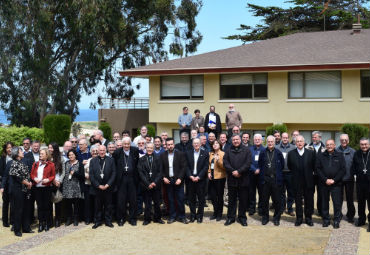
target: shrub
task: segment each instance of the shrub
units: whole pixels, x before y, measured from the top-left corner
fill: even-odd
[[[112,130],[110,124],[106,122],[101,122],[99,128],[103,133],[104,138],[108,140],[112,140]]]
[[[154,126],[150,124],[148,124],[146,125],[148,132],[147,134],[152,137],[154,137],[156,135],[156,131]],[[139,136],[140,135],[141,127],[137,129],[137,136]]]
[[[341,128],[341,132],[349,135],[349,146],[357,150],[357,149],[361,148],[359,146],[359,142],[362,137],[368,137],[369,133],[369,129],[368,128],[358,124],[349,123],[345,123]]]
[[[45,143],[56,142],[59,146],[63,146],[64,142],[69,139],[71,128],[71,118],[69,115],[61,114],[58,115],[52,114],[45,116],[43,123],[43,125],[45,136]]]
[[[2,150],[2,145],[6,143],[7,141],[11,141],[13,143],[17,146],[21,146],[22,144],[23,139],[27,137],[33,140],[37,140],[41,142],[44,142],[44,133],[42,129],[37,128],[21,127],[12,126],[8,127],[0,127],[0,150]]]
[[[266,137],[270,135],[273,135],[274,131],[276,130],[280,131],[280,133],[288,132],[286,131],[288,130],[286,125],[284,124],[275,124],[277,125],[273,125],[266,128]]]

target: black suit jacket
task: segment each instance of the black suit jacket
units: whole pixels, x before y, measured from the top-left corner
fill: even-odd
[[[241,186],[239,187],[244,187],[249,185],[249,172],[251,164],[251,157],[252,159],[250,148],[240,145],[237,149],[233,146],[228,150],[226,151],[223,159],[223,163],[227,173],[227,182],[229,186],[236,187]],[[232,175],[232,172],[236,169],[241,176],[237,178]]]
[[[100,175],[101,174],[100,169],[101,169],[100,164],[100,157],[96,157],[92,159],[91,158],[89,169],[89,175],[90,179],[93,189],[91,189],[91,194],[94,196],[99,189],[99,185],[103,185],[108,184],[109,188],[105,191],[113,191],[114,189],[115,180],[116,176],[116,170],[115,163],[113,159],[107,156],[105,158],[105,164],[103,172],[104,175],[103,180]]]
[[[173,169],[174,175],[173,179],[174,178],[175,180],[180,179],[183,181],[185,175],[186,169],[186,161],[185,154],[179,151],[175,150],[174,149]],[[169,166],[168,155],[168,151],[166,151],[160,155],[161,168],[161,172],[163,177],[169,178]]]
[[[315,169],[316,153],[312,150],[305,149],[304,151],[303,158],[303,171],[306,188],[311,189],[315,188],[314,187],[314,175]],[[289,170],[290,168],[290,170],[292,174],[292,180],[293,188],[296,192],[297,191],[301,182],[302,175],[299,172],[300,165],[299,158],[301,157],[298,152],[296,148],[288,153],[287,164]]]
[[[138,172],[140,180],[140,183],[145,190],[149,190],[148,186],[149,186],[153,181],[156,185],[155,189],[161,189],[162,177],[161,168],[161,164],[159,156],[153,153],[152,174],[151,178],[150,175],[150,168],[149,164],[148,155],[147,154],[143,156],[139,159],[138,166]]]
[[[218,134],[219,135],[222,131],[220,116],[216,113],[214,113],[216,117],[216,131]],[[207,113],[206,117],[205,118],[204,126],[205,128],[205,132],[210,133],[208,132],[212,132],[211,128],[210,130],[208,126],[209,121],[209,117],[210,113]]]
[[[199,150],[199,157],[198,157],[196,169],[197,169],[197,174],[195,175],[193,174],[194,166],[194,150],[191,150],[186,153],[187,162],[187,166],[186,177],[189,178],[190,176],[199,177],[201,181],[205,180],[207,178],[207,174],[209,166],[209,154],[207,151],[203,150]]]
[[[33,155],[32,151],[31,151],[26,154],[25,155],[23,160],[21,161],[24,162],[27,166],[28,168],[30,173],[31,173],[32,167],[35,162],[35,159]]]
[[[116,179],[118,186],[121,182],[122,178],[124,174],[125,168],[124,153],[123,148],[119,148],[113,153],[113,157],[115,161],[116,167]],[[135,182],[139,181],[138,180],[137,166],[139,158],[139,153],[138,148],[132,146],[130,147],[129,160],[129,165],[130,163],[128,175],[134,177]]]

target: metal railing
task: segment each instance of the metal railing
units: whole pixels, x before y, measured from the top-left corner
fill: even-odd
[[[102,98],[102,105],[99,107],[102,109],[148,109],[149,107],[149,98]]]

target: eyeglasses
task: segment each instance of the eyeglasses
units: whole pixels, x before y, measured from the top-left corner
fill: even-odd
[[[31,143],[23,143],[23,145],[26,145]]]
[[[71,143],[77,143],[77,141],[71,141]]]

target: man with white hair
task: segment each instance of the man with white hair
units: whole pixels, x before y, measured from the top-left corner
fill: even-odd
[[[282,154],[279,150],[275,148],[275,137],[271,135],[267,137],[267,148],[260,154],[258,163],[260,171],[261,178],[260,179],[263,185],[262,198],[262,206],[263,210],[262,214],[262,225],[266,225],[269,221],[269,203],[270,197],[272,198],[274,210],[273,221],[274,225],[276,226],[280,225],[280,207],[283,178],[284,158]]]
[[[258,191],[258,195],[259,199],[258,204],[258,213],[261,217],[262,213],[262,205],[261,201],[262,193],[263,186],[259,180],[260,176],[260,170],[258,164],[259,156],[265,149],[262,144],[262,135],[260,134],[255,134],[254,137],[254,142],[253,146],[250,146],[249,148],[251,152],[251,165],[249,175],[249,206],[248,204],[249,215],[254,215],[256,211],[256,188]]]
[[[241,129],[243,120],[239,112],[235,110],[234,104],[230,104],[229,106],[229,110],[226,114],[225,119],[226,128],[228,131],[228,135],[230,138],[233,132],[232,131],[235,126],[239,128],[239,130]]]
[[[138,176],[137,167],[139,156],[138,148],[130,146],[132,140],[128,137],[124,137],[122,141],[123,143],[123,147],[118,149],[113,153],[113,157],[115,161],[116,165],[116,174],[117,196],[117,221],[119,226],[123,226],[126,220],[127,204],[129,204],[129,223],[134,226],[136,226],[137,216],[137,199],[136,195],[137,185],[137,180]]]
[[[335,149],[339,152],[343,153],[346,165],[346,172],[343,178],[343,186],[342,194],[345,190],[346,201],[347,207],[347,212],[346,216],[349,223],[353,223],[354,221],[354,217],[356,212],[354,204],[354,177],[352,171],[351,173],[351,169],[354,153],[355,155],[355,150],[349,146],[349,138],[348,134],[341,134],[340,137],[340,145]]]
[[[103,133],[104,132],[100,130],[96,130],[93,132],[94,138],[96,141],[100,141],[102,145],[106,146],[106,148],[109,142],[108,140],[104,138]]]
[[[148,134],[148,130],[146,126],[144,125],[143,125],[140,130],[140,135],[136,137],[135,137],[133,142],[136,146],[138,145],[138,141],[141,139],[144,139],[144,141],[147,134]]]

